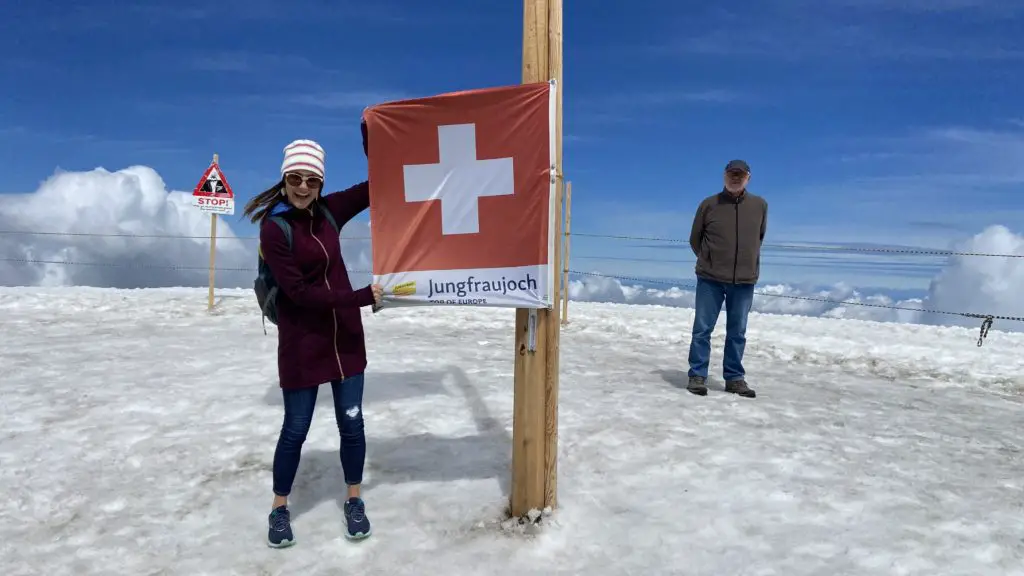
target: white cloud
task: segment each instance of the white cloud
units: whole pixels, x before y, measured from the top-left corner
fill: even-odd
[[[44,182],[35,193],[0,195],[0,230],[13,233],[0,234],[0,285],[79,285],[110,287],[203,286],[208,284],[209,217],[191,206],[190,193],[168,190],[160,176],[151,167],[135,166],[113,172],[100,168],[86,172],[59,172]],[[255,276],[256,240],[237,237],[230,224],[237,221],[242,207],[239,200],[235,216],[221,217],[218,222],[217,269],[216,284],[222,287],[250,287]],[[347,262],[349,268],[370,269],[368,241],[344,241],[346,256],[355,249],[355,257]],[[366,236],[359,233],[360,223],[354,222],[345,227],[345,235]],[[52,262],[75,262],[71,266]]]
[[[100,168],[86,172],[61,172],[48,179],[35,192],[21,195],[0,195],[0,230],[27,234],[0,234],[0,285],[92,286],[109,287],[206,286],[207,281],[209,219],[191,206],[188,192],[168,191],[161,177],[149,167],[136,166],[113,172]],[[920,308],[1024,317],[1024,301],[1015,295],[1024,283],[1024,258],[953,257],[933,280],[926,299],[897,301],[883,294],[864,294],[843,283],[826,290],[810,290],[783,284],[758,286],[759,293],[907,308],[901,310],[759,295],[754,309],[770,313],[886,321],[978,326],[979,320],[919,312]],[[570,282],[570,298],[576,300],[693,307],[694,295],[689,288],[664,286],[656,288],[633,285],[604,277],[588,277]],[[237,237],[229,224],[239,216],[222,218],[218,225],[217,267],[240,270],[217,272],[217,286],[250,288],[255,274],[255,239]],[[350,222],[343,230],[343,252],[354,287],[368,284],[372,255],[367,222]],[[956,248],[960,251],[1024,255],[1024,238],[1001,226],[991,226]],[[997,321],[995,328],[1024,330],[1024,324]],[[139,238],[131,235],[168,236],[172,238]],[[46,261],[75,262],[88,265],[54,264]],[[54,232],[78,235],[41,235],[37,232]]]
[[[938,310],[960,310],[1004,316],[1024,317],[1024,300],[1019,295],[1024,282],[1024,258],[957,256],[950,259],[949,263],[931,283],[926,307]],[[1024,236],[1017,235],[1006,227],[997,225],[989,227],[957,248],[959,252],[1024,255]],[[970,325],[977,324],[975,320],[938,318],[930,314],[924,314],[922,320],[928,323]],[[1006,327],[1009,323],[997,321],[998,325]]]
[[[766,313],[882,321],[909,322],[917,321],[921,304],[919,299],[896,301],[885,295],[864,295],[851,287],[840,283],[828,290],[806,290],[785,284],[759,285],[756,290],[760,295],[755,297],[754,311]],[[570,300],[673,306],[678,307],[694,307],[695,297],[692,288],[675,286],[662,289],[621,282],[613,278],[591,276],[570,282]],[[853,302],[913,309],[913,311],[835,304],[836,301]]]
[[[718,88],[700,89],[664,89],[648,88],[639,91],[623,93],[615,93],[595,98],[583,103],[597,107],[603,110],[610,107],[623,106],[653,106],[674,105],[690,103],[733,103],[750,99],[750,95],[739,91]]]
[[[277,53],[259,53],[247,51],[229,51],[209,52],[205,51],[198,54],[190,60],[184,60],[185,64],[196,70],[208,72],[232,72],[247,73],[286,72],[294,74],[307,73],[328,73],[306,57]],[[169,61],[182,61],[182,54],[178,49],[172,53],[168,53],[166,57]]]
[[[654,51],[662,53],[713,56],[739,56],[786,61],[827,59],[832,67],[868,59],[896,61],[1012,62],[1024,59],[1024,51],[1015,46],[1013,37],[990,25],[994,18],[1012,19],[1020,13],[1020,7],[1006,9],[1007,5],[1020,3],[1001,2],[998,11],[994,0],[872,0],[868,2],[861,0],[780,0],[755,3],[742,14],[726,13],[710,18],[715,24],[709,26],[705,19],[691,18],[691,24],[680,26],[673,37]],[[969,11],[971,18],[960,18],[952,36],[941,21],[921,17],[929,12]],[[877,8],[893,11],[893,17],[879,17]],[[901,18],[899,12],[914,14],[914,18]]]
[[[981,320],[946,314],[930,313],[922,310],[977,313],[1001,316],[1024,317],[1024,301],[1019,296],[1020,286],[1024,286],[1024,258],[972,256],[953,256],[931,283],[928,294],[924,299],[895,300],[883,294],[864,294],[851,287],[841,283],[828,290],[810,291],[782,284],[758,286],[754,309],[759,312],[894,322],[910,322],[940,325],[979,326]],[[606,302],[692,307],[694,303],[693,289],[678,287],[653,288],[599,276],[590,276],[570,283],[570,299]],[[1003,226],[993,225],[955,248],[957,252],[1024,255],[1024,236],[1017,235]],[[1024,331],[1024,323],[996,320],[995,329]],[[836,304],[837,301],[856,303],[847,305]],[[892,309],[875,306],[900,308]]]
[[[327,109],[361,109],[374,104],[402,99],[409,97],[402,92],[377,91],[341,91],[333,92],[301,94],[293,97],[291,101],[302,105]]]
[[[134,166],[114,173],[100,168],[87,172],[60,172],[49,178],[32,194],[0,196],[0,230],[19,232],[54,232],[80,234],[75,236],[4,234],[0,240],[0,281],[6,285],[80,285],[123,287],[147,287],[172,285],[199,286],[204,284],[207,275],[201,270],[167,270],[171,266],[203,267],[209,260],[209,219],[191,206],[188,193],[168,192],[161,177],[151,168]],[[227,222],[218,222],[218,267],[253,266],[246,246],[236,239]],[[91,266],[6,261],[10,260],[63,261],[98,264]],[[198,236],[194,239],[136,238],[129,235],[149,235]],[[87,234],[128,235],[98,237]]]
[[[886,0],[829,0],[823,4],[844,8],[875,10],[912,13],[941,13],[963,11],[969,12],[976,16],[981,13],[1009,16],[1021,9],[1013,3],[994,0],[902,0],[898,1]],[[819,0],[815,0],[812,6],[819,7],[824,3]]]

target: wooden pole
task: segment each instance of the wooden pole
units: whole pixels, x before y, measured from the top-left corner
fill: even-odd
[[[557,498],[557,417],[560,325],[558,319],[560,250],[555,250],[554,261],[548,264],[554,268],[553,308],[540,310],[516,309],[512,469],[510,509],[512,517],[524,517],[531,511],[555,506]],[[562,0],[524,0],[522,83],[556,80],[556,188],[559,192],[554,216],[556,224],[556,242],[561,233],[560,216],[562,173],[562,10]]]
[[[217,225],[218,214],[211,212],[210,243],[209,266],[208,310],[211,311],[214,307],[215,264],[216,251]],[[213,154],[213,164],[218,164],[218,154]]]
[[[568,324],[568,318],[567,314],[568,310],[569,292],[569,271],[570,267],[569,263],[570,245],[571,219],[571,182],[567,182],[565,196],[565,216],[564,221],[565,229],[563,241],[564,242],[563,261],[563,274],[561,286],[562,292],[562,308],[561,321],[563,325]]]
[[[555,284],[552,298],[553,306],[548,313],[547,372],[545,382],[546,415],[545,430],[546,435],[545,470],[547,481],[545,493],[545,506],[553,508],[557,505],[558,410],[560,363],[560,326],[557,306],[563,287],[560,283],[557,272],[562,253],[556,249],[555,260],[551,264],[555,272]],[[558,188],[555,237],[557,241],[562,231],[562,205],[564,184],[563,161],[563,96],[564,92],[563,77],[563,21],[562,0],[548,0],[548,43],[549,77],[557,81],[556,106],[556,169]]]

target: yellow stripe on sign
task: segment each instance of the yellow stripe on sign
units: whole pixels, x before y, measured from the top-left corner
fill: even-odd
[[[395,285],[392,289],[392,294],[396,296],[406,296],[415,294],[416,290],[415,281],[410,281],[402,283]]]

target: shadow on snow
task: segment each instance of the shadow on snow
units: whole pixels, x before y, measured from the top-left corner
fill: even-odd
[[[466,373],[460,367],[450,366],[445,370],[396,373],[367,373],[363,406],[429,395],[458,395],[467,405],[477,428],[477,435],[462,437],[448,437],[427,433],[397,438],[374,438],[371,430],[367,434],[367,457],[365,472],[373,478],[363,483],[363,492],[369,492],[381,485],[409,482],[449,482],[458,480],[495,479],[504,497],[510,494],[511,435],[497,418],[492,416],[486,403]],[[326,500],[333,499],[341,510],[347,495],[338,450],[308,450],[304,447],[289,504],[293,517],[301,516]],[[330,386],[322,386],[317,399],[317,417],[334,417]],[[274,384],[263,398],[268,405],[282,406],[281,390]]]

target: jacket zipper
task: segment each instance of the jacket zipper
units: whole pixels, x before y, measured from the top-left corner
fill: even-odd
[[[310,222],[310,231],[311,235],[317,242],[323,251],[326,260],[324,274],[324,281],[329,291],[331,288],[328,278],[328,270],[330,261],[329,254],[321,241],[317,237],[314,232],[313,225],[314,221],[312,217],[312,210],[310,210],[311,219]],[[333,348],[340,374],[343,380],[345,377],[337,347],[337,337],[338,323],[336,314],[336,310],[332,306],[333,331]]]
[[[733,284],[736,284],[737,280],[739,245],[739,215],[738,211],[739,201],[734,199],[735,213],[735,246],[734,261]]]

